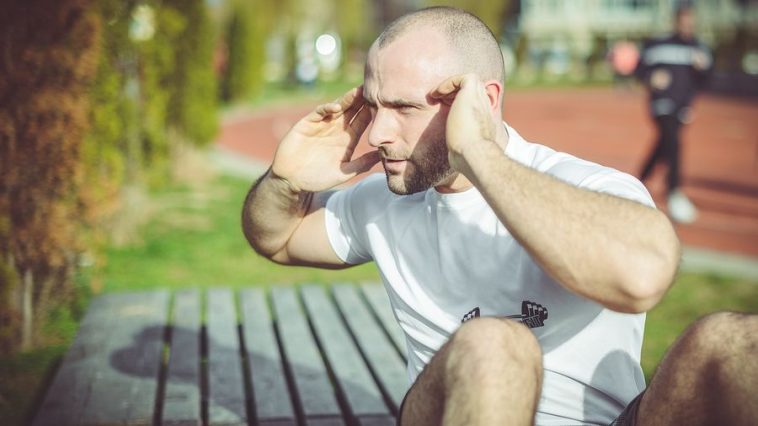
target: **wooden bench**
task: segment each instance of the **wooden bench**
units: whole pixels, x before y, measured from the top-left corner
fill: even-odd
[[[327,288],[314,285],[243,289],[237,292],[222,287],[204,291],[192,290],[105,294],[94,299],[85,315],[76,338],[62,362],[33,421],[32,425],[263,425],[392,425],[408,384],[405,366],[405,341],[393,317],[383,288],[376,284],[336,284]]]

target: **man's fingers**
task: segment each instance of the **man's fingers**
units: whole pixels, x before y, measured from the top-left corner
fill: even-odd
[[[347,92],[341,97],[334,102],[339,104],[342,112],[346,117],[349,122],[355,114],[360,110],[364,103],[362,92],[363,86],[357,86]]]
[[[358,99],[362,98],[362,86],[358,86],[351,89],[344,94],[333,102],[341,106],[343,111],[348,110],[353,103]]]
[[[307,116],[308,120],[314,122],[320,122],[325,118],[331,116],[340,112],[341,108],[340,104],[333,102],[331,103],[323,104],[316,107],[316,109]]]
[[[445,80],[441,83],[438,86],[430,95],[431,97],[436,99],[445,98],[466,87],[477,80],[477,76],[474,74],[464,74],[451,77]]]
[[[360,108],[363,104],[362,91],[362,86],[358,86],[345,93],[344,95],[332,102],[320,105],[309,115],[309,121],[318,122],[326,118],[336,118],[344,114],[349,122],[352,117]]]
[[[375,164],[379,163],[381,159],[378,151],[371,151],[351,161],[342,164],[341,169],[344,174],[352,177],[370,170]]]
[[[367,127],[371,121],[371,113],[370,109],[365,106],[359,110],[350,123],[350,127],[352,130],[355,136],[356,143]]]

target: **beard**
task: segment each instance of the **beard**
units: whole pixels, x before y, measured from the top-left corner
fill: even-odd
[[[425,191],[450,177],[455,173],[449,165],[447,145],[444,137],[433,140],[423,151],[416,150],[406,159],[407,163],[403,173],[399,175],[391,174],[385,170],[389,189],[396,194],[407,195]],[[392,158],[400,158],[402,157],[390,156]]]

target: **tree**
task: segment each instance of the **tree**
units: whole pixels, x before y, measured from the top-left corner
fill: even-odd
[[[205,145],[211,141],[218,129],[217,112],[217,85],[213,67],[213,53],[216,39],[205,0],[163,0],[163,7],[171,8],[185,19],[186,23],[174,46],[175,52],[173,71],[170,78],[165,82],[169,91],[167,117],[169,124],[190,141],[198,145]]]
[[[51,298],[62,299],[70,290],[67,285],[78,256],[75,218],[80,214],[77,193],[81,178],[80,149],[87,123],[88,107],[86,93],[96,73],[100,22],[87,0],[30,0],[25,2],[13,2],[4,9],[5,22],[0,22],[2,34],[0,73],[3,77],[0,81],[0,259],[3,281],[1,294],[10,296],[10,300],[2,300],[2,309],[16,314],[5,316],[3,327],[14,331],[21,322],[21,333],[9,332],[9,341],[3,342],[3,349],[10,349],[20,342],[23,349],[32,347],[36,319],[44,315],[44,307]]]
[[[265,42],[269,29],[271,20],[266,18],[270,17],[268,2],[262,1],[250,2],[238,0],[233,2],[226,30],[225,42],[228,54],[222,82],[221,98],[225,101],[239,100],[258,93],[262,87],[263,81],[263,71],[265,60]]]
[[[426,0],[427,6],[449,6],[459,8],[467,11],[473,14],[482,20],[494,34],[498,41],[501,37],[504,23],[510,10],[509,6],[512,0]]]
[[[342,40],[342,50],[343,64],[349,66],[354,52],[366,52],[376,33],[374,25],[375,19],[371,19],[370,7],[366,4],[366,0],[338,0],[336,9],[338,28],[339,34]]]

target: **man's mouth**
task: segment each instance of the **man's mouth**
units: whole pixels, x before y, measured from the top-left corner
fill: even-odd
[[[401,173],[404,168],[407,160],[399,159],[394,159],[383,157],[382,159],[385,170],[390,173]]]

